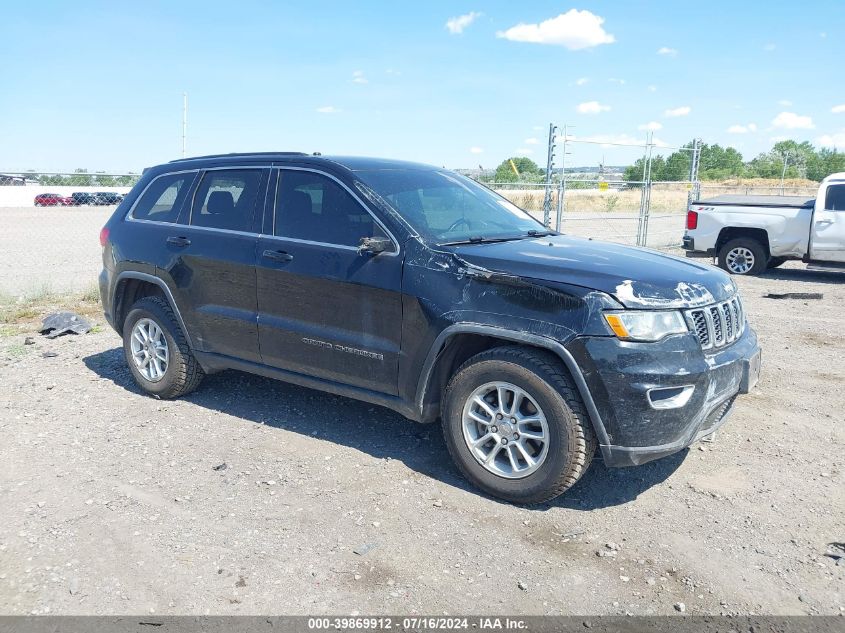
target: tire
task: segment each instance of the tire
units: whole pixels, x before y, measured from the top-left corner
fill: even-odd
[[[760,242],[752,238],[738,238],[729,241],[720,249],[718,257],[718,266],[733,275],[757,275],[765,270],[768,260],[766,250]]]
[[[204,377],[204,373],[189,347],[172,309],[168,302],[162,297],[143,297],[133,304],[126,318],[123,328],[123,345],[126,362],[137,385],[148,394],[161,399],[173,399],[187,394],[196,389]],[[160,346],[155,351],[164,355],[166,362],[162,366],[160,354],[158,362],[148,363],[146,369],[135,360],[137,352],[133,352],[133,341],[137,341],[137,345],[143,347],[142,337],[133,339],[136,327],[140,322],[139,329],[157,333],[153,326],[161,331],[159,341],[164,341],[166,347]],[[149,353],[150,346],[145,354],[143,350],[138,353],[147,357],[155,355]],[[148,375],[150,371],[161,374],[152,376]]]
[[[441,420],[447,447],[456,465],[466,478],[488,494],[518,504],[537,504],[553,499],[574,485],[588,468],[596,449],[597,443],[581,398],[571,378],[557,358],[546,352],[515,346],[504,346],[483,352],[467,360],[451,378],[444,394]],[[480,424],[471,415],[480,411],[492,422],[500,410],[497,386],[484,400],[494,415],[487,414],[483,408],[477,409],[475,396],[489,388],[490,384],[505,385],[523,391],[521,419],[542,418],[546,424],[528,422],[512,426],[502,419],[503,428],[487,422]],[[484,457],[470,448],[469,441],[482,438],[495,426],[496,434],[476,451],[496,450],[491,466],[483,466],[480,460]],[[525,458],[516,458],[518,468],[525,462],[524,473],[515,472],[508,451],[518,454],[520,439],[523,447],[537,463],[533,468]],[[541,442],[527,438],[529,433],[545,435],[545,449],[541,449]],[[512,407],[516,391],[507,396],[504,411]],[[507,449],[501,440],[507,438],[512,447]]]
[[[771,257],[768,261],[767,268],[770,269],[776,268],[780,266],[788,260],[787,258],[783,257]]]

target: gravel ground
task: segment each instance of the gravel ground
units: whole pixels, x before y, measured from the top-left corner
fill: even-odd
[[[214,375],[184,401],[162,402],[140,395],[125,367],[117,335],[106,327],[90,334],[24,343],[24,334],[7,329],[0,341],[0,509],[0,614],[30,614],[486,613],[549,614],[841,614],[845,608],[845,562],[825,555],[828,543],[845,541],[843,316],[844,277],[808,272],[793,264],[761,278],[739,279],[750,318],[764,346],[764,372],[756,391],[739,399],[734,415],[714,441],[639,468],[610,470],[597,460],[579,484],[553,503],[529,510],[484,497],[464,482],[449,461],[439,427],[418,425],[378,407],[236,372]],[[773,300],[763,293],[824,292],[823,300]]]

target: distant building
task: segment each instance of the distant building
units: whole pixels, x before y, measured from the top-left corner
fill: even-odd
[[[0,186],[24,186],[26,183],[26,179],[21,176],[16,176],[10,175],[0,174]]]

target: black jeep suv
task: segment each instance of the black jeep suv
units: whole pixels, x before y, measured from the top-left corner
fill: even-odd
[[[514,502],[535,503],[553,498],[573,485],[585,471],[598,447],[607,466],[635,465],[679,451],[723,424],[738,394],[748,392],[759,377],[760,351],[732,279],[716,268],[646,250],[553,233],[501,196],[473,181],[443,169],[399,161],[283,153],[221,155],[179,160],[147,170],[102,230],[103,263],[99,286],[107,320],[121,334],[128,367],[141,389],[159,398],[175,398],[196,389],[205,374],[228,369],[247,371],[382,405],[423,423],[441,419],[448,449],[463,474],[488,493]]]

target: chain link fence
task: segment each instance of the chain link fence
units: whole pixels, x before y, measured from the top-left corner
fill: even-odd
[[[690,190],[689,183],[651,183],[649,215],[643,215],[644,182],[567,179],[562,187],[555,185],[552,189],[551,207],[554,211],[551,225],[568,234],[660,249],[679,248],[683,234]],[[490,183],[490,187],[540,220],[545,219],[543,206],[546,185],[542,183]],[[556,209],[561,211],[558,224]],[[562,191],[563,205],[558,201]]]
[[[568,234],[664,250],[680,248],[686,220],[686,212],[691,201],[723,195],[806,195],[809,199],[815,196],[817,188],[791,185],[778,186],[749,184],[731,185],[684,181],[660,182],[637,182],[614,180],[565,179],[562,185],[552,182],[551,191],[552,226]],[[544,197],[548,185],[544,183],[489,183],[485,184],[530,213],[540,221],[544,221]],[[563,204],[558,203],[563,192]],[[560,221],[555,217],[560,209]]]
[[[119,201],[139,179],[139,174],[11,172],[0,172],[0,212],[4,220],[4,229],[0,234],[0,300],[49,293],[92,291],[101,266],[98,233]],[[729,194],[815,195],[815,189],[794,186],[734,185],[685,182],[633,182],[574,177],[550,184],[521,182],[486,184],[540,220],[544,221],[544,200],[548,186],[550,193],[551,225],[567,234],[665,250],[678,249],[682,239],[689,199]]]
[[[56,293],[80,292],[93,293],[101,265],[98,233],[118,203],[138,180],[139,174],[90,173],[79,171],[70,173],[2,171],[0,175],[0,214],[3,220],[3,230],[0,234],[0,304],[14,301],[22,297],[31,298]]]

